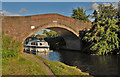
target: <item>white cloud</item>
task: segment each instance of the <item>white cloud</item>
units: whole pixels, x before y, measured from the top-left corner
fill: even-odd
[[[88,10],[98,10],[99,8],[98,9],[99,5],[100,4],[95,3],[90,7],[89,6]],[[112,3],[113,7],[118,8],[118,2],[114,2],[116,3]],[[112,4],[110,3],[103,3],[104,6],[110,6]]]
[[[104,6],[110,6],[110,3],[103,3]]]
[[[95,3],[90,7],[89,6],[88,10],[98,10],[99,4]]]
[[[10,12],[4,10],[0,10],[0,15],[9,16],[22,16],[18,14],[14,14]]]
[[[118,8],[118,2],[114,2],[116,3],[112,3],[115,8]]]
[[[21,8],[19,12],[22,13],[28,13],[28,10],[24,9],[26,8]]]
[[[118,6],[118,2],[112,3],[113,6],[113,7],[117,8]],[[103,5],[108,6],[112,5],[111,4],[111,3],[103,3]]]

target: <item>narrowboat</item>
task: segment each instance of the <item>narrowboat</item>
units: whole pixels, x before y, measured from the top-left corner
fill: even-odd
[[[43,40],[41,41],[37,40],[33,40],[31,41],[30,41],[26,44],[24,44],[24,51],[37,52],[49,52],[49,47],[51,47],[47,44],[49,43]]]

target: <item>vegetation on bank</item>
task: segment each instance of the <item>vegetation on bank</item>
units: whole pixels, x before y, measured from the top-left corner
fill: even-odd
[[[22,46],[21,42],[19,42],[15,40],[14,41],[11,37],[7,36],[4,36],[6,35],[2,34],[2,59],[5,59],[14,57],[18,57],[19,53],[21,50],[21,46]]]

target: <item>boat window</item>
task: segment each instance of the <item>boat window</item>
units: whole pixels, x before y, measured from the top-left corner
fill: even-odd
[[[42,45],[42,43],[39,44]]]
[[[38,45],[37,41],[36,44],[37,45]]]
[[[35,42],[32,42],[31,45],[35,45]]]

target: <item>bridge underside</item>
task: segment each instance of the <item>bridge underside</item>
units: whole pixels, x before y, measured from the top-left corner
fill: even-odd
[[[55,31],[63,37],[66,43],[66,46],[65,46],[60,47],[64,49],[75,50],[81,50],[81,45],[80,40],[76,35],[69,31],[63,28],[53,27],[51,28],[46,28],[54,31]]]

